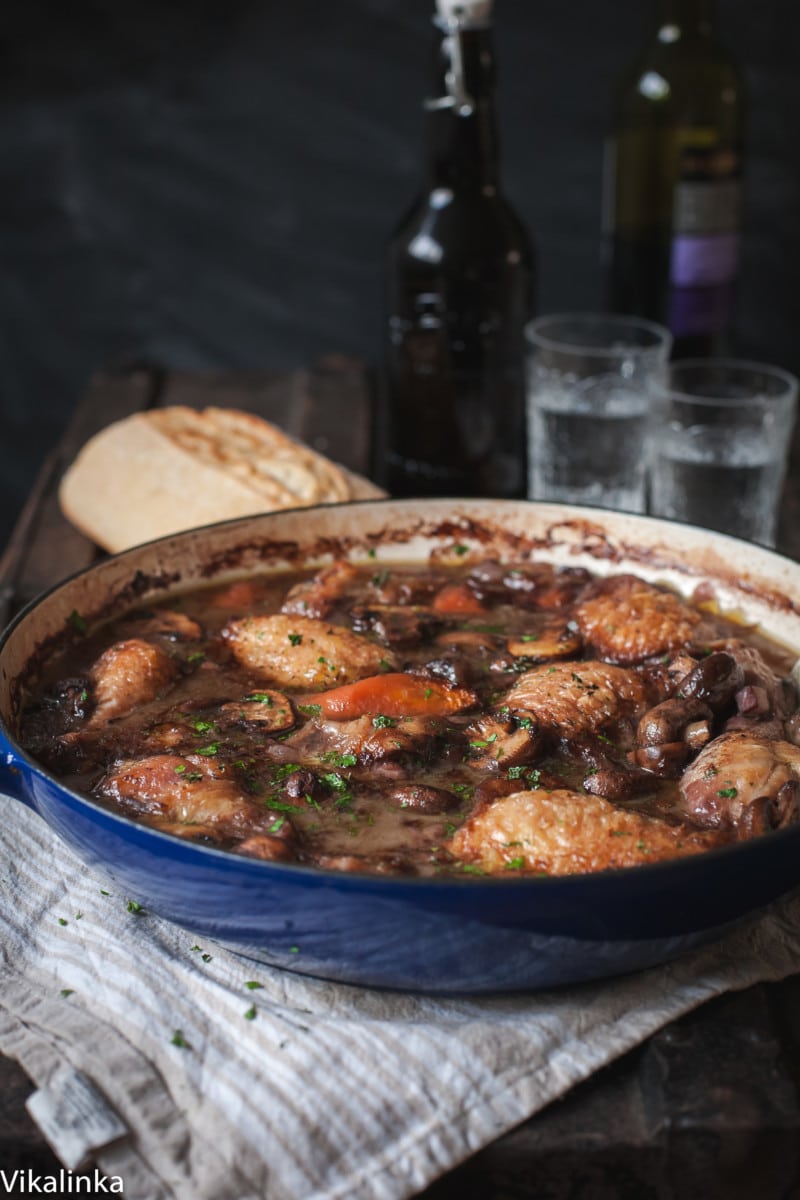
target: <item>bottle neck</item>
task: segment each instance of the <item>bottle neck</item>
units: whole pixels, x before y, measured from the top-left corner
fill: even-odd
[[[494,60],[491,31],[487,24],[477,28],[460,28],[438,24],[433,91],[426,103],[428,160],[432,186],[437,187],[475,189],[491,192],[496,186],[498,149],[494,104]]]
[[[657,22],[660,30],[671,29],[677,30],[679,35],[697,35],[708,36],[714,31],[715,9],[715,0],[659,0],[657,11]]]

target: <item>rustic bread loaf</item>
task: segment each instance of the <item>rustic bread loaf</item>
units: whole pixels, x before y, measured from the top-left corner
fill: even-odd
[[[107,426],[84,446],[64,476],[58,493],[63,513],[79,529],[103,548],[115,552],[154,538],[202,524],[260,512],[385,495],[376,485],[340,466],[256,416],[237,410],[175,406],[137,414]]]

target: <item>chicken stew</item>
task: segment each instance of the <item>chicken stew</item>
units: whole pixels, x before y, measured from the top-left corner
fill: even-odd
[[[47,666],[25,704],[20,739],[27,750],[68,785],[121,813],[171,834],[250,857],[337,870],[410,875],[559,875],[638,865],[691,854],[800,821],[800,710],[790,674],[795,656],[715,611],[627,573],[595,578],[585,570],[532,562],[465,561],[457,566],[334,562],[315,573],[269,574],[183,594],[91,630],[73,613],[74,643]]]

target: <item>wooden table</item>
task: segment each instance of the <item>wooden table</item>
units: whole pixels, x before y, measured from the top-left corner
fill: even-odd
[[[766,1200],[800,1200],[800,974],[779,984],[757,986],[712,1002],[670,1026],[427,1189],[425,1200]],[[257,412],[353,469],[369,472],[370,416],[369,376],[360,363],[332,356],[311,369],[285,373],[249,372],[166,373],[144,367],[95,377],[58,447],[46,462],[0,563],[0,614],[4,623],[20,606],[61,577],[90,564],[101,553],[62,519],[56,497],[58,479],[83,442],[104,424],[142,409],[168,404],[235,406]],[[33,1084],[15,1063],[0,1056],[0,1169],[53,1173],[59,1166],[23,1108]],[[780,548],[800,558],[800,484],[788,488],[782,519]]]

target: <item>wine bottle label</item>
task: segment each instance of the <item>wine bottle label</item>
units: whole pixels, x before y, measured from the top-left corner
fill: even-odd
[[[728,283],[734,279],[737,273],[739,254],[739,221],[741,186],[738,179],[691,181],[681,180],[675,189],[673,215],[673,237],[671,250],[670,281],[676,287],[700,287]]]
[[[738,272],[740,240],[741,187],[738,156],[728,151],[693,148],[683,151],[679,178],[674,190],[670,270],[669,324],[676,336],[722,332],[729,322],[733,299],[733,285]]]

